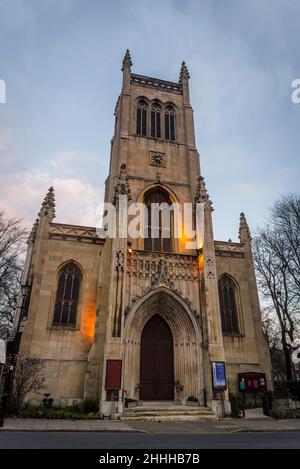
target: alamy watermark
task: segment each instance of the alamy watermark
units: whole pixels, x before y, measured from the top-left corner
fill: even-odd
[[[97,226],[97,236],[104,238],[109,238],[154,239],[176,239],[184,245],[186,249],[197,249],[202,248],[204,240],[204,203],[183,203],[185,204],[174,203],[170,205],[167,203],[152,203],[149,205],[142,203],[129,203],[127,195],[120,195],[118,199],[118,208],[113,203],[104,203],[99,205],[97,210],[98,220],[102,220],[101,226]]]
[[[6,102],[6,84],[4,80],[2,79],[0,79],[0,104],[5,104]]]
[[[292,344],[293,349],[292,356],[292,360],[295,365],[298,364],[300,364],[300,341],[294,341]]]
[[[300,103],[300,79],[294,79],[291,85],[292,88],[294,88],[294,90],[291,95],[291,101],[295,104],[296,104]]]

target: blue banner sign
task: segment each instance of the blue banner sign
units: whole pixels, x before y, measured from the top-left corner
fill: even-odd
[[[226,379],[226,375],[225,362],[212,362],[212,372],[213,384],[213,388],[217,390],[225,390],[227,387]]]

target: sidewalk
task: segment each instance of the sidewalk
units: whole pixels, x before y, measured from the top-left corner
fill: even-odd
[[[136,430],[125,423],[120,421],[98,420],[81,420],[59,419],[34,419],[12,418],[7,418],[4,422],[4,426],[0,427],[0,431],[60,431],[71,432],[75,431],[84,432],[139,432],[143,430]]]
[[[130,425],[120,421],[98,420],[30,419],[20,419],[9,418],[5,420],[4,427],[0,427],[0,431],[32,431],[73,432],[111,432],[136,433],[140,432],[153,433],[175,433],[179,434],[196,433],[228,433],[251,432],[300,432],[300,419],[294,420],[275,420],[268,418],[262,419],[234,419],[230,418],[212,422],[195,421],[191,422],[131,422]]]
[[[255,432],[300,432],[300,420],[275,420],[268,418],[264,419],[260,418],[256,420],[254,419],[236,419],[228,418],[213,422],[163,422],[159,423],[155,422],[142,422],[130,423],[134,428],[145,431],[149,433],[175,433],[179,434],[194,433],[202,434],[215,433],[232,433]]]

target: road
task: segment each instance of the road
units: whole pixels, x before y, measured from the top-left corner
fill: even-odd
[[[57,449],[64,448],[111,449],[116,448],[125,449],[164,448],[217,449],[263,448],[274,449],[291,449],[300,448],[300,432],[264,432],[199,434],[133,433],[57,432],[18,432],[8,431],[0,433],[0,449],[31,448],[40,448]]]

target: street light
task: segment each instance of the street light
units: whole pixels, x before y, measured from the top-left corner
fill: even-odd
[[[21,306],[20,307],[20,313],[18,326],[17,331],[18,333],[21,320],[26,319],[27,317],[28,296],[29,295],[30,287],[28,280],[27,280],[25,284],[21,284],[22,302]]]

